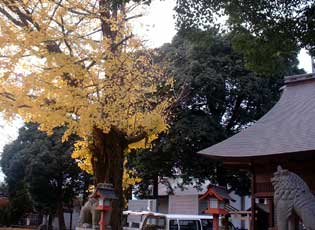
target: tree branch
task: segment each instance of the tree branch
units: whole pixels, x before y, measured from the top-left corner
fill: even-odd
[[[3,0],[3,2],[6,6],[9,9],[17,15],[21,21],[24,27],[28,27],[29,25],[29,23],[34,26],[37,30],[41,30],[40,29],[39,25],[35,22],[33,21],[32,16],[31,16],[29,11],[26,11],[26,13],[24,13],[16,6],[19,5],[23,5],[20,1],[10,0]]]
[[[65,30],[63,17],[61,15],[61,26],[62,32],[64,36],[63,35],[63,40],[65,44],[69,51],[69,54],[72,58],[73,56],[73,51],[71,47],[66,38],[67,34],[66,36],[66,32]]]
[[[13,94],[6,92],[0,92],[0,96],[2,96],[14,102],[16,101],[16,100]]]
[[[236,100],[235,105],[232,111],[231,117],[226,127],[226,130],[231,130],[231,129],[235,124],[235,122],[239,115],[239,111],[241,107],[241,105],[243,101],[243,96],[239,95],[241,96],[238,96]]]
[[[177,96],[175,101],[166,109],[167,113],[171,112],[172,110],[181,104],[181,102],[182,102],[189,96],[191,92],[189,84],[185,83],[184,83],[182,88],[178,96]]]
[[[142,133],[138,135],[130,136],[126,137],[126,140],[128,144],[134,143],[139,141],[147,137],[147,133],[145,132]]]
[[[115,44],[114,43],[113,49],[116,49],[125,42],[127,41],[135,35],[131,34],[130,35],[126,37],[119,42]]]
[[[137,15],[136,15],[125,18],[125,21],[128,21],[133,19],[138,18],[143,16],[143,14],[139,14]]]
[[[8,17],[6,18],[8,19],[17,26],[21,27],[25,27],[25,25],[21,22],[17,20],[4,9],[0,7],[0,14],[1,12],[4,16]]]
[[[112,47],[112,50],[115,50],[116,49],[121,45],[132,37],[133,37],[133,34],[130,35],[126,37],[116,44],[115,43]],[[94,60],[85,68],[88,70],[94,66],[97,62]],[[103,58],[105,58],[105,53],[101,54],[103,55]]]
[[[63,0],[60,0],[59,2],[54,9],[51,16],[50,17],[49,21],[47,25],[51,25],[50,24],[54,17],[57,11]]]

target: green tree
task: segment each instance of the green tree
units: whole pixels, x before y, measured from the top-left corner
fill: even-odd
[[[264,114],[276,103],[280,94],[279,89],[282,84],[283,75],[293,74],[302,72],[297,67],[296,57],[292,57],[292,63],[284,72],[267,76],[258,74],[245,68],[245,62],[243,56],[232,48],[230,35],[220,35],[216,29],[206,31],[195,30],[180,32],[176,35],[171,44],[166,44],[158,50],[159,55],[156,61],[163,65],[168,65],[169,75],[174,76],[175,82],[175,94],[180,94],[176,106],[172,107],[173,115],[169,131],[160,135],[159,139],[153,143],[153,147],[149,150],[143,150],[134,155],[130,155],[129,160],[130,168],[135,168],[140,177],[143,178],[143,183],[139,185],[139,195],[146,195],[147,186],[152,183],[152,179],[159,177],[181,177],[184,185],[195,181],[202,183],[207,180],[223,185],[230,184],[238,193],[243,194],[247,192],[249,183],[246,173],[234,171],[226,171],[221,167],[221,163],[199,156],[196,152],[213,144],[217,143],[234,134],[258,119]]]
[[[65,229],[65,224],[63,214],[63,206],[71,204],[72,199],[82,191],[84,184],[82,180],[82,172],[77,165],[74,159],[70,158],[73,148],[74,138],[70,138],[67,142],[62,143],[61,138],[64,132],[65,128],[55,128],[52,136],[47,136],[47,134],[38,130],[38,124],[29,123],[20,129],[18,138],[10,144],[5,146],[2,156],[1,165],[9,187],[9,191],[10,201],[20,197],[27,201],[24,205],[27,206],[20,210],[20,215],[33,209],[40,212],[57,216],[59,221],[59,229]]]
[[[242,50],[245,56],[248,66],[252,69],[262,72],[270,71],[271,72],[286,68],[288,59],[301,48],[305,48],[309,51],[311,55],[315,56],[315,2],[307,0],[294,0],[290,1],[282,0],[263,0],[259,1],[237,0],[203,0],[199,1],[191,0],[177,0],[177,16],[178,26],[182,28],[206,28],[218,22],[217,18],[224,15],[227,16],[227,25],[229,29],[235,32],[234,37],[234,43],[238,50]]]
[[[15,154],[17,153],[24,150],[23,149],[22,145],[17,145],[9,144],[4,147],[4,151],[1,155],[1,164],[2,170],[6,176],[5,180],[7,184],[8,188],[8,196],[10,201],[10,205],[5,209],[6,217],[6,224],[16,224],[21,217],[26,213],[32,210],[32,204],[27,188],[24,178],[24,174],[26,166],[26,157],[22,154]],[[8,150],[14,154],[10,155],[7,155]]]
[[[5,196],[9,195],[8,194],[8,187],[6,183],[4,182],[0,182],[0,195]]]

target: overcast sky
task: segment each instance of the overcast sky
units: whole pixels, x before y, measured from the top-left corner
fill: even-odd
[[[176,34],[175,28],[175,24],[173,8],[175,7],[175,0],[162,1],[158,0],[153,0],[151,5],[145,9],[145,16],[137,20],[134,24],[134,32],[139,35],[142,39],[146,41],[146,45],[149,47],[158,47],[165,43],[171,42],[172,38]],[[22,125],[22,121],[16,121],[10,124],[4,121],[0,115],[0,152],[2,152],[3,146],[13,140],[17,135],[17,129]],[[306,53],[306,51],[302,51],[299,57],[300,64],[300,68],[304,68],[307,73],[311,73],[311,62],[310,58]],[[4,179],[0,172],[0,181]]]

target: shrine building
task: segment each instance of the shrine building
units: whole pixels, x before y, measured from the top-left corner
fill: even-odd
[[[277,104],[266,114],[254,124],[248,128],[229,138],[222,142],[198,152],[211,158],[223,161],[225,167],[244,170],[248,170],[251,174],[251,230],[265,230],[276,229],[277,224],[275,219],[273,199],[273,187],[270,180],[278,165],[301,176],[314,194],[315,188],[315,74],[305,74],[285,77],[285,85],[281,88],[282,92],[281,97]],[[268,213],[267,217],[260,216],[257,208],[261,202],[266,205]],[[267,223],[263,225],[258,223]]]

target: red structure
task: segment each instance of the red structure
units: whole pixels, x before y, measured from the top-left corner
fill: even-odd
[[[110,204],[106,204],[105,202],[101,204],[99,204],[99,206],[95,209],[98,210],[101,212],[100,216],[99,227],[100,225],[100,230],[104,230],[106,229],[106,225],[108,225],[108,218],[109,220],[108,216],[111,215],[108,213],[110,213],[112,209]]]
[[[97,198],[99,203],[95,210],[100,210],[100,219],[99,224],[100,230],[105,230],[110,221],[112,201],[113,200],[117,199],[117,197],[114,192],[114,190],[111,184],[101,183],[99,185],[98,183],[96,190],[93,195],[94,198]]]
[[[201,195],[199,199],[202,200],[206,199],[208,204],[208,208],[202,212],[206,214],[212,214],[213,216],[213,230],[219,230],[219,219],[220,215],[226,216],[225,215],[229,214],[229,213],[225,208],[227,204],[228,206],[230,200],[234,201],[233,200],[229,195],[227,190],[223,187],[222,187],[210,185],[209,184],[207,192],[202,195]]]

